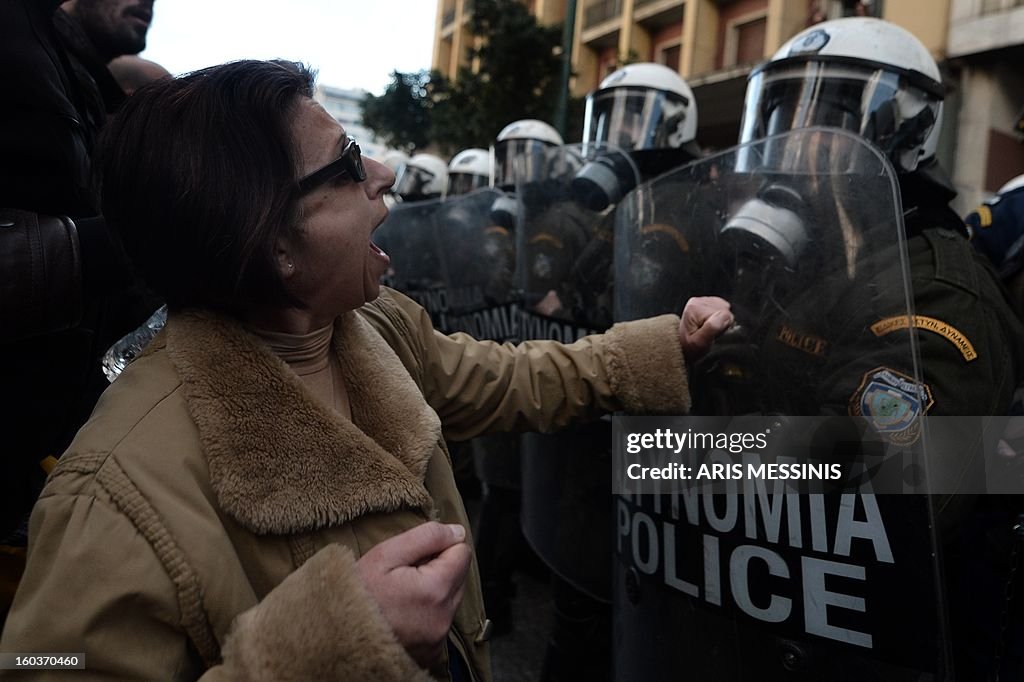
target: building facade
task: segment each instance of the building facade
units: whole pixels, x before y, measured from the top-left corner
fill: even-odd
[[[358,142],[362,153],[373,158],[381,158],[387,150],[383,144],[376,139],[371,131],[363,126],[361,118],[362,114],[361,103],[367,92],[360,89],[347,89],[318,85],[314,97],[335,120],[342,124],[348,134],[354,137]]]
[[[480,38],[471,34],[469,27],[469,18],[472,12],[473,0],[438,0],[434,44],[431,68],[442,73],[451,80],[456,80],[459,67],[472,65],[468,53],[469,49],[478,46]],[[506,0],[510,2],[523,2],[540,23],[546,25],[561,24],[565,19],[568,0]]]
[[[1024,0],[952,0],[947,55],[953,90],[949,98],[956,106],[955,124],[952,131],[955,142],[957,163],[949,168],[959,193],[956,204],[960,213],[964,214],[1001,187],[1006,181],[1024,173],[1024,25]]]

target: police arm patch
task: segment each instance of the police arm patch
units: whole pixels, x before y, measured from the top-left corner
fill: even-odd
[[[647,236],[653,234],[663,234],[675,242],[680,252],[686,253],[690,253],[690,244],[677,229],[669,225],[660,223],[654,223],[642,227],[640,231],[642,235]]]
[[[892,368],[881,366],[865,373],[858,388],[851,397],[849,403],[849,413],[853,416],[860,416],[869,420],[877,432],[886,436],[894,443],[907,444],[915,442],[920,434],[920,424],[917,418],[928,413],[934,403],[931,390],[928,385]]]
[[[885,318],[874,323],[870,328],[876,337],[881,337],[897,330],[907,329],[911,326],[938,334],[954,345],[968,363],[977,359],[978,355],[968,337],[955,327],[937,318],[917,315],[910,317],[904,315]]]

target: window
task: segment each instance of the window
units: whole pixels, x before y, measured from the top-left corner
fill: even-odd
[[[728,68],[757,63],[763,61],[765,57],[765,44],[768,14],[765,8],[732,17],[725,22],[724,35],[724,44],[722,48],[722,68]]]
[[[758,63],[764,59],[766,30],[767,20],[765,16],[752,21],[735,25],[734,30],[736,43],[734,65]]]
[[[828,19],[833,19],[845,17],[856,16],[882,17],[882,0],[831,0],[828,15]]]
[[[456,10],[455,3],[453,2],[446,2],[443,8],[442,19],[442,27],[446,27],[454,22]]]
[[[656,62],[664,65],[678,72],[681,58],[681,43],[663,44],[656,47]]]

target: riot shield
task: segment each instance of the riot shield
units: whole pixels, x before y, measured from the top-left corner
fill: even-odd
[[[521,184],[516,189],[519,222],[517,228],[517,274],[522,292],[521,334],[523,339],[552,339],[568,343],[606,328],[612,324],[612,271],[614,207],[595,199],[595,192],[615,196],[614,187],[636,185],[640,178],[628,154],[605,147],[584,153],[580,146],[565,146],[552,166],[560,170],[544,181]],[[560,579],[590,598],[606,604],[611,600],[611,536],[608,531],[613,518],[612,498],[608,495],[610,464],[610,421],[603,421],[551,435],[531,434],[523,435],[523,503],[522,522],[525,537],[539,556]]]
[[[434,215],[436,235],[440,249],[440,271],[446,292],[445,332],[464,331],[478,339],[488,339],[502,342],[519,340],[518,323],[517,288],[514,280],[515,264],[515,244],[513,232],[492,220],[492,209],[504,195],[499,191],[485,188],[444,200]]]
[[[691,296],[715,295],[729,299],[737,322],[690,371],[694,415],[772,415],[782,432],[803,433],[801,418],[830,415],[882,436],[879,442],[928,445],[921,424],[930,397],[918,374],[920,364],[914,335],[887,335],[883,357],[861,351],[886,332],[870,322],[912,320],[911,280],[896,179],[887,160],[857,137],[836,129],[806,129],[736,148],[691,164],[641,186],[618,205],[615,232],[615,311],[620,321],[680,310]],[[914,460],[920,474],[908,494],[874,494],[861,478],[840,481],[822,492],[782,492],[768,484],[737,485],[724,493],[680,488],[664,493],[621,494],[616,498],[615,625],[615,680],[711,679],[720,680],[951,680],[947,602],[942,584],[934,497],[929,494],[926,456]],[[841,450],[834,442],[826,461]]]
[[[399,203],[392,207],[386,220],[374,233],[372,240],[390,256],[391,263],[382,283],[402,292],[419,303],[430,315],[435,328],[443,330],[447,327],[448,300],[443,277],[441,256],[443,245],[437,238],[437,218],[443,207],[440,198],[424,201]]]
[[[621,186],[634,187],[640,179],[636,166],[626,153],[606,147],[591,148],[588,155],[578,146],[566,146],[559,150],[560,158],[551,164],[560,172],[540,182],[521,183],[516,189],[517,213],[517,276],[523,295],[524,319],[528,322],[523,339],[553,338],[569,342],[582,335],[607,328],[612,322],[612,270],[614,206],[607,203],[607,198],[618,196],[614,188]],[[601,202],[593,199],[595,192],[605,197]]]

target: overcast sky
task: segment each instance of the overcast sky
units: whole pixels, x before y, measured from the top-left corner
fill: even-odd
[[[285,58],[305,62],[319,69],[319,83],[344,88],[361,88],[379,95],[387,84],[392,70],[407,72],[430,68],[437,3],[433,0],[157,0],[154,5],[154,18],[148,35],[147,48],[141,56],[159,63],[176,75],[199,68],[240,58]]]

